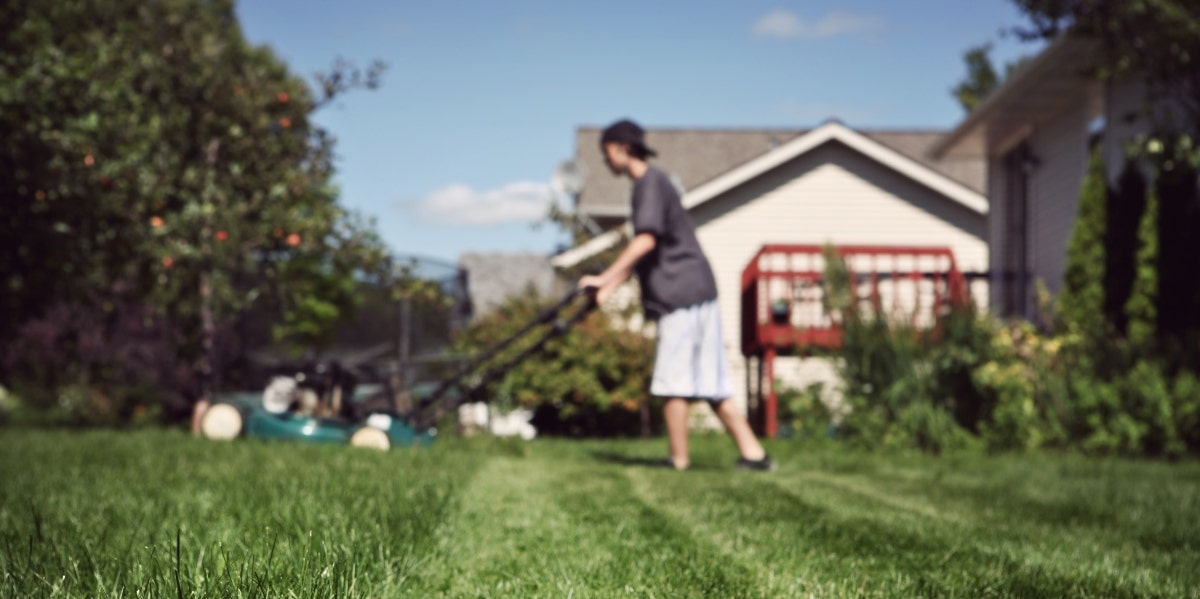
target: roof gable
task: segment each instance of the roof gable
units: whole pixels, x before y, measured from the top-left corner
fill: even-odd
[[[988,207],[987,200],[982,194],[885,145],[854,131],[835,121],[831,121],[761,156],[731,170],[686,193],[683,199],[684,206],[689,210],[831,141],[837,141],[902,174],[942,194],[979,214],[986,214]]]

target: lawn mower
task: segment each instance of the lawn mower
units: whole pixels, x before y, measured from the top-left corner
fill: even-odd
[[[594,294],[578,288],[541,313],[531,322],[494,346],[462,362],[441,382],[417,384],[403,389],[391,384],[359,385],[355,373],[335,362],[302,368],[291,376],[275,376],[262,392],[245,392],[220,395],[200,416],[200,433],[207,438],[225,440],[241,437],[341,444],[386,450],[393,446],[426,446],[438,435],[435,424],[445,415],[467,401],[487,401],[479,396],[481,390],[586,317],[595,306]],[[502,360],[500,353],[520,339],[534,339],[528,347]]]

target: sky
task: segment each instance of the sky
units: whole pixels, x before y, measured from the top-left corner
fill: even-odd
[[[971,47],[991,42],[993,60],[1001,65],[1038,50],[1002,33],[1023,22],[1011,0],[712,1],[680,0],[580,2],[559,0],[471,1],[297,0],[239,0],[236,11],[247,39],[271,47],[295,74],[309,79],[341,58],[363,67],[376,59],[388,64],[379,89],[353,91],[317,113],[315,120],[336,138],[336,178],[343,205],[375,219],[380,234],[395,254],[455,262],[467,252],[553,252],[566,238],[554,226],[539,226],[551,202],[567,201],[548,185],[557,165],[573,157],[576,129],[631,117],[646,127],[756,128],[807,128],[835,117],[854,129],[951,129],[965,114],[949,91],[967,74],[962,56]]]

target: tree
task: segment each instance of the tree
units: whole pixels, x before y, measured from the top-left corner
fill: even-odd
[[[1151,100],[1169,98],[1183,108],[1188,126],[1194,134],[1200,131],[1200,69],[1196,66],[1200,57],[1200,4],[1192,0],[1013,0],[1017,7],[1029,20],[1028,25],[1014,30],[1023,39],[1054,39],[1066,31],[1099,40],[1102,44],[1097,73],[1103,77],[1113,78],[1131,74],[1144,75],[1151,87]]]
[[[1069,329],[1077,330],[1089,341],[1099,340],[1105,335],[1107,326],[1104,308],[1105,246],[1107,189],[1103,159],[1098,148],[1092,151],[1079,199],[1078,214],[1068,243],[1066,268],[1061,303],[1060,317]]]
[[[313,112],[353,86],[376,86],[381,65],[360,72],[342,63],[318,80],[315,92],[268,49],[247,44],[236,21],[231,0],[81,0],[69,2],[21,2],[0,4],[0,192],[5,194],[0,234],[14,250],[0,256],[0,279],[10,317],[0,325],[0,340],[11,338],[21,324],[39,316],[50,304],[83,302],[144,303],[180,333],[179,355],[194,366],[204,395],[208,394],[217,326],[254,302],[270,301],[305,324],[303,340],[312,343],[355,303],[347,282],[362,273],[382,273],[386,267],[386,250],[370,224],[340,206],[332,183],[332,138],[309,120]]]
[[[1001,80],[991,62],[989,54],[993,46],[989,43],[969,49],[964,56],[968,72],[966,78],[953,89],[952,93],[966,111],[971,112],[1000,84]]]
[[[1027,59],[1023,58],[1015,62],[1006,64],[1003,69],[1003,74],[999,74],[990,57],[990,53],[993,48],[991,42],[971,48],[963,56],[967,69],[967,76],[950,91],[968,113],[974,110],[1020,66]]]
[[[1127,321],[1127,337],[1132,345],[1140,351],[1153,347],[1156,340],[1157,324],[1158,276],[1159,269],[1158,254],[1159,201],[1156,192],[1151,188],[1145,199],[1145,207],[1138,226],[1138,244],[1133,285],[1125,309]]]

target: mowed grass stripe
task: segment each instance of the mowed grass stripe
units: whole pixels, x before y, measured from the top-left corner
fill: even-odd
[[[672,515],[691,523],[731,557],[755,569],[756,586],[770,596],[849,595],[858,596],[907,596],[933,594],[938,596],[1091,597],[1191,596],[1197,592],[1193,583],[1161,573],[1173,556],[1160,554],[1152,569],[1125,561],[1129,556],[1119,546],[1061,544],[1071,535],[1041,534],[1036,541],[1025,540],[1007,528],[1020,525],[1020,520],[990,521],[987,526],[973,525],[970,513],[958,513],[917,494],[891,496],[869,486],[869,477],[853,476],[848,486],[827,473],[797,472],[786,465],[776,477],[766,477],[742,474],[720,477],[704,475],[699,484],[708,486],[709,493],[696,493],[694,480],[671,486],[639,484],[638,491],[671,507]]]
[[[510,596],[608,596],[629,594],[642,597],[720,596],[725,597],[752,596],[746,571],[730,566],[713,548],[695,539],[663,513],[633,496],[624,468],[598,464],[561,444],[566,451],[535,452],[525,457],[494,458],[465,491],[461,511],[443,537],[441,557],[452,571],[428,583],[424,590],[451,596],[505,595]]]
[[[5,456],[0,465],[0,562],[5,578],[0,589],[26,590],[1,596],[26,596],[30,588],[42,596],[177,596],[261,596],[264,590],[307,596],[366,596],[397,587],[421,566],[441,519],[453,508],[458,473],[468,472],[476,460],[470,452],[397,452],[382,454],[345,448],[250,442],[214,443],[158,431],[127,434],[100,432],[5,436]]]
[[[609,562],[597,573],[608,572],[617,576],[610,588],[614,590],[630,591],[639,596],[659,596],[668,597],[691,596],[735,597],[753,596],[754,589],[751,571],[738,563],[727,559],[704,535],[699,535],[693,526],[672,516],[668,507],[652,498],[644,498],[637,493],[631,475],[640,474],[653,477],[663,482],[680,474],[666,469],[610,465],[599,467],[585,462],[577,465],[578,483],[561,489],[560,503],[570,509],[579,525],[591,529],[597,544],[609,546]]]
[[[666,485],[639,485],[639,489],[670,507],[672,515],[686,522],[724,550],[727,559],[741,564],[752,572],[756,588],[766,596],[802,596],[873,595],[883,590],[883,596],[902,596],[913,591],[915,582],[910,575],[914,553],[929,552],[928,539],[904,535],[888,527],[869,526],[861,529],[864,522],[852,522],[832,514],[829,508],[805,499],[777,486],[794,483],[794,478],[785,471],[776,475],[733,473],[704,476],[705,492],[696,492],[687,481]]]
[[[819,486],[810,486],[805,490],[781,489],[778,498],[780,509],[797,504],[810,512],[810,524],[802,534],[805,543],[832,557],[832,563],[846,564],[863,573],[870,573],[870,579],[893,581],[875,588],[884,596],[907,596],[930,593],[951,597],[1003,596],[1010,597],[1144,597],[1144,589],[1093,564],[1075,560],[1066,572],[1059,569],[1055,547],[1038,547],[1022,542],[1001,541],[998,537],[1009,536],[1000,528],[967,527],[914,512],[883,507],[869,497],[863,502],[835,487],[818,492]]]
[[[991,471],[984,477],[976,470],[954,470],[949,463],[931,463],[920,476],[915,468],[866,474],[838,475],[820,472],[805,474],[808,480],[886,504],[925,504],[931,514],[966,526],[960,535],[987,540],[986,544],[1018,560],[1037,562],[1048,570],[1102,581],[1111,578],[1127,580],[1131,589],[1150,594],[1175,593],[1200,596],[1200,539],[1196,539],[1197,523],[1184,518],[1199,511],[1200,479],[1186,476],[1195,464],[1175,465],[1068,459],[1055,468],[1035,470],[1014,468],[1009,458],[994,458],[985,462]],[[1154,484],[1174,472],[1185,476],[1170,485]]]
[[[531,469],[525,460],[509,455],[493,455],[462,489],[457,509],[438,532],[438,542],[430,556],[429,567],[420,572],[406,591],[417,595],[464,596],[568,594],[580,583],[566,565],[573,550],[577,549],[568,516],[556,508],[548,495],[550,474],[541,469]]]

